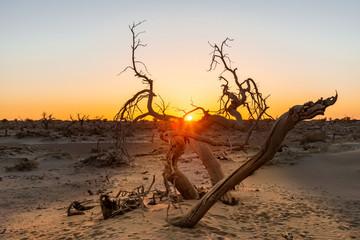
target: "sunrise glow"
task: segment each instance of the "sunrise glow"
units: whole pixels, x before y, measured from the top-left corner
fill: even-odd
[[[192,121],[193,119],[194,118],[190,115],[186,116],[185,120],[188,121]]]
[[[141,71],[149,71],[154,82],[154,92],[160,95],[166,103],[171,103],[166,113],[181,116],[177,109],[192,110],[192,103],[214,112],[219,110],[218,100],[222,93],[221,83],[218,79],[221,68],[208,72],[211,48],[209,42],[218,44],[227,37],[234,39],[226,51],[241,81],[251,77],[255,80],[264,96],[270,96],[267,101],[269,114],[276,118],[293,106],[335,94],[336,89],[340,95],[336,105],[327,111],[325,117],[340,118],[347,116],[360,119],[360,107],[358,94],[360,74],[358,67],[360,60],[360,31],[355,31],[360,21],[360,2],[324,1],[269,1],[224,1],[221,13],[215,4],[201,1],[159,1],[155,4],[149,0],[140,4],[136,1],[111,1],[105,4],[101,1],[0,1],[0,29],[2,29],[0,43],[0,84],[2,91],[0,98],[0,119],[41,118],[42,112],[52,113],[56,119],[69,119],[69,115],[84,114],[112,119],[122,105],[136,93],[146,87],[130,70],[118,75],[125,68],[131,64],[131,34],[127,25],[143,20],[147,21],[138,28],[143,46],[137,49],[137,60],[147,65],[142,67]],[[232,91],[236,91],[236,86],[230,86]]]

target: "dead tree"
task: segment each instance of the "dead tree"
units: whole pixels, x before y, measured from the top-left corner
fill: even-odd
[[[85,116],[87,115],[83,115],[81,116],[78,112],[77,117],[80,124],[80,128],[82,131],[84,123],[84,122],[89,119],[89,115]]]
[[[197,107],[188,113],[198,110],[202,110],[204,116],[200,121],[201,127],[194,130],[199,134],[200,134],[212,124],[218,124],[228,129],[233,129],[241,131],[245,131],[242,114],[237,110],[241,107],[245,108],[251,119],[256,119],[253,125],[248,132],[247,136],[241,147],[248,144],[248,141],[259,120],[264,116],[272,117],[265,112],[269,108],[266,103],[267,97],[263,97],[253,79],[249,78],[240,83],[237,73],[237,68],[232,68],[229,56],[224,52],[224,48],[228,46],[228,42],[233,40],[226,38],[219,47],[217,44],[209,44],[213,48],[212,55],[212,59],[210,64],[209,71],[215,70],[218,65],[223,65],[223,70],[218,79],[225,82],[222,86],[222,95],[219,100],[220,104],[220,107],[217,114],[209,114],[209,112],[200,107]],[[201,142],[195,141],[193,147],[209,173],[212,184],[214,185],[225,176],[221,168],[219,163],[207,146]],[[226,203],[231,204],[235,204],[236,200],[228,193],[224,195],[222,200]],[[238,89],[238,92],[232,92],[231,93],[229,83],[231,79]],[[232,120],[230,117],[236,118]]]
[[[218,124],[228,129],[233,129],[243,131],[245,130],[242,120],[243,118],[239,110],[241,107],[245,109],[250,117],[255,120],[254,124],[250,129],[243,145],[247,143],[251,134],[259,120],[265,116],[272,118],[266,112],[268,108],[266,101],[267,97],[263,97],[259,90],[257,85],[253,79],[249,78],[240,83],[237,74],[237,68],[232,68],[230,58],[224,53],[224,49],[232,39],[225,39],[220,46],[216,45],[210,45],[213,49],[212,55],[212,59],[209,70],[214,70],[220,63],[224,69],[219,78],[224,83],[222,86],[222,95],[220,98],[220,109],[217,114],[213,114],[201,107],[197,107],[190,112],[201,110],[203,114],[203,116],[194,129],[187,129],[184,123],[184,117],[178,117],[166,114],[166,110],[168,106],[161,97],[157,98],[160,103],[156,103],[156,95],[154,91],[154,82],[150,77],[146,65],[141,61],[136,58],[135,54],[140,47],[145,47],[146,45],[142,43],[139,37],[143,32],[137,32],[136,29],[142,22],[139,23],[129,26],[132,35],[131,56],[131,65],[125,68],[120,74],[128,70],[132,71],[136,78],[140,79],[146,87],[138,92],[124,104],[116,115],[114,119],[125,126],[129,123],[134,122],[147,117],[151,117],[158,120],[171,122],[173,127],[172,131],[168,131],[163,134],[164,139],[168,142],[170,147],[167,156],[167,162],[165,166],[163,175],[165,187],[169,191],[169,182],[175,185],[178,191],[186,198],[197,198],[198,194],[194,193],[194,188],[190,181],[179,170],[177,166],[178,159],[184,151],[186,143],[186,138],[191,138],[195,149],[206,168],[208,172],[213,185],[218,186],[219,182],[223,182],[224,174],[218,161],[213,155],[207,145],[202,142],[214,145],[228,145],[225,143],[219,143],[203,137],[202,134],[210,126],[214,124]],[[226,188],[215,202],[220,198],[225,202],[229,204],[237,203],[228,192],[231,188]],[[230,89],[231,82],[239,91],[235,92]],[[302,109],[309,109],[308,105],[304,105]],[[143,102],[145,102],[145,108],[141,107]],[[273,141],[270,137],[268,141]]]
[[[140,22],[129,27],[132,34],[132,64],[125,68],[123,72],[129,69],[135,73],[135,77],[140,78],[147,88],[136,93],[132,98],[127,101],[116,115],[114,120],[125,122],[133,121],[134,122],[146,117],[151,116],[156,119],[160,120],[173,122],[176,127],[176,130],[181,130],[184,121],[183,118],[166,114],[165,110],[169,107],[167,106],[161,97],[161,103],[159,104],[153,103],[154,99],[157,95],[154,92],[153,80],[148,76],[148,72],[145,64],[135,58],[135,54],[139,47],[145,47],[146,45],[142,43],[138,36],[144,32],[136,32],[135,29],[143,22]],[[197,199],[199,195],[193,191],[195,190],[192,184],[181,171],[177,168],[177,159],[182,155],[185,145],[181,144],[184,140],[180,141],[180,139],[169,136],[164,138],[169,142],[170,148],[167,157],[167,163],[165,166],[163,176],[166,189],[169,190],[168,182],[174,184],[183,197],[189,199]],[[147,101],[145,110],[139,107],[142,100]],[[210,159],[201,159],[204,161],[218,161],[214,157]],[[159,110],[155,112],[153,105],[157,106]],[[218,168],[213,171],[214,173],[220,169]],[[175,145],[179,143],[179,147]],[[207,164],[210,166],[213,164]]]
[[[47,112],[43,112],[41,121],[44,126],[45,130],[48,130],[49,126],[49,124],[55,119],[51,116],[53,115],[51,113],[48,117],[46,113]]]
[[[241,83],[238,80],[236,69],[231,68],[229,58],[224,52],[224,47],[230,39],[226,39],[220,46],[212,45],[213,49],[212,61],[210,65],[210,70],[214,70],[218,62],[222,64],[224,68],[223,74],[218,78],[226,83],[222,86],[223,90],[223,94],[220,100],[220,109],[217,114],[211,114],[200,107],[198,107],[191,111],[202,110],[204,116],[199,122],[198,127],[190,132],[184,129],[184,117],[178,117],[166,114],[166,109],[169,107],[159,95],[160,105],[153,101],[157,96],[154,91],[153,81],[150,77],[146,66],[143,62],[136,59],[135,54],[140,47],[145,47],[146,45],[142,43],[139,37],[143,32],[139,32],[135,31],[138,26],[144,22],[140,22],[129,26],[132,36],[131,53],[132,51],[131,65],[125,68],[120,74],[128,70],[132,70],[137,78],[141,79],[146,88],[138,92],[131,98],[127,101],[116,115],[114,120],[122,122],[135,122],[143,118],[150,116],[158,120],[169,121],[173,123],[174,129],[180,136],[193,138],[193,146],[208,171],[213,186],[225,176],[218,161],[214,156],[206,144],[200,143],[203,142],[218,145],[212,141],[200,136],[210,125],[219,124],[228,129],[232,128],[238,130],[244,131],[241,114],[236,110],[241,106],[245,106],[251,117],[260,119],[268,107],[257,86],[252,79],[248,79]],[[178,151],[186,146],[181,146],[181,141],[168,138],[168,142],[171,143],[169,152],[167,156],[168,161],[164,171],[165,186],[168,190],[167,181],[174,183],[182,195],[190,196],[197,198],[197,194],[188,194],[187,190],[194,188],[187,178],[177,169],[177,160],[181,155],[183,151]],[[239,89],[237,94],[230,91],[229,82],[225,73],[230,73],[232,78]],[[228,204],[235,204],[236,202],[229,193],[224,196],[222,200]],[[144,110],[140,107],[142,101],[146,101],[146,106]],[[180,144],[180,146],[173,146],[172,144]],[[250,105],[248,99],[252,99]],[[235,120],[228,117],[233,116]],[[153,106],[158,108],[156,111]]]
[[[289,111],[283,114],[274,124],[258,153],[251,158],[225,178],[212,187],[209,192],[204,195],[201,199],[186,215],[169,220],[173,225],[183,227],[193,227],[206,213],[224,194],[242,181],[274,157],[287,133],[299,122],[306,119],[311,119],[318,115],[323,115],[327,107],[333,105],[337,99],[337,93],[336,96],[325,99],[320,99],[316,102],[308,102],[303,105],[297,105],[289,109]]]
[[[221,44],[220,46],[209,44],[213,48],[212,55],[212,59],[210,64],[209,71],[215,70],[218,65],[222,65],[224,69],[220,75],[218,80],[226,82],[222,86],[222,95],[219,100],[220,102],[220,106],[218,114],[212,115],[207,111],[200,107],[196,107],[193,111],[200,110],[203,112],[204,116],[200,121],[201,128],[196,129],[197,133],[200,133],[213,124],[218,124],[228,129],[233,129],[241,131],[245,131],[242,114],[238,110],[239,107],[243,107],[247,110],[250,118],[257,120],[255,122],[248,132],[246,139],[242,145],[247,145],[251,134],[259,120],[265,115],[271,118],[273,118],[265,112],[269,108],[266,103],[267,97],[263,98],[262,94],[259,92],[257,84],[255,83],[253,79],[249,78],[240,83],[237,73],[237,68],[232,68],[229,56],[224,52],[224,48],[228,45],[228,41],[233,41],[227,37]],[[221,168],[220,164],[207,146],[203,143],[195,141],[193,147],[209,173],[211,182],[214,185],[222,179],[223,179],[225,175]],[[236,199],[232,198],[229,192],[222,196],[222,201],[228,204],[235,204],[237,203]],[[229,80],[233,81],[238,89],[237,93],[230,91]],[[230,118],[231,115],[235,120]],[[251,100],[249,104],[248,98]]]
[[[116,115],[114,120],[122,122],[135,122],[143,118],[150,116],[159,120],[177,122],[181,123],[184,119],[166,114],[165,111],[168,106],[163,103],[165,102],[161,99],[161,105],[154,104],[154,98],[157,96],[154,92],[153,80],[148,76],[148,72],[146,66],[143,62],[136,60],[135,54],[139,47],[145,47],[145,46],[138,37],[144,32],[136,32],[135,29],[144,22],[140,22],[129,26],[132,36],[132,64],[124,69],[123,72],[130,69],[135,73],[135,77],[140,78],[147,88],[136,93],[132,98],[127,101]],[[169,142],[170,148],[167,157],[167,163],[164,169],[163,178],[164,176],[164,181],[167,191],[169,191],[168,181],[174,184],[184,198],[191,199],[197,199],[198,195],[195,191],[193,186],[183,173],[177,168],[177,160],[182,154],[186,144],[179,139],[175,140],[170,136],[164,136],[164,139]],[[139,107],[141,101],[147,100],[145,111]],[[153,105],[161,106],[165,106],[164,108],[160,108],[158,112],[154,110]]]
[[[65,131],[65,135],[70,137],[73,133],[73,130],[70,128],[74,125],[75,125],[77,120],[72,117],[72,115],[70,115],[70,121],[66,126]]]

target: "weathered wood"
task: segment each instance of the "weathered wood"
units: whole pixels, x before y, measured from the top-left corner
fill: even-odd
[[[305,119],[310,119],[318,115],[323,115],[326,108],[327,107],[334,104],[337,99],[337,93],[336,96],[328,98],[324,100],[322,98],[315,103],[310,102],[292,107],[289,111],[285,113],[275,122],[266,139],[262,147],[258,153],[234,171],[228,176],[216,184],[208,193],[204,195],[194,207],[186,215],[169,220],[170,223],[176,226],[185,227],[193,227],[220,198],[229,190],[246,178],[263,165],[274,157],[283,140],[288,132],[295,127],[296,123]]]
[[[171,190],[168,182],[172,183],[175,187],[180,193],[184,199],[199,199],[199,195],[198,192],[188,179],[178,168],[177,164],[179,157],[184,153],[185,145],[186,147],[185,141],[183,136],[176,136],[166,135],[161,137],[168,141],[170,147],[169,151],[166,157],[166,161],[163,174],[164,183],[167,193]]]
[[[225,175],[219,161],[217,160],[206,143],[201,142],[193,140],[190,141],[191,145],[204,165],[209,175],[212,185],[214,185],[220,181],[225,177]],[[228,192],[224,194],[224,195],[221,199],[222,202],[229,205],[233,205],[237,203],[236,199],[232,197],[230,192]]]
[[[219,115],[215,115],[207,114],[198,122],[208,127],[214,124],[218,124],[228,129],[232,129],[240,131],[245,131],[244,125],[242,121],[241,122],[233,119],[228,119],[223,116]]]
[[[199,194],[195,187],[194,187],[188,179],[179,169],[175,169],[173,173],[167,177],[167,181],[171,182],[176,188],[184,199],[188,200],[195,199],[199,199]],[[165,177],[164,180],[165,182]]]

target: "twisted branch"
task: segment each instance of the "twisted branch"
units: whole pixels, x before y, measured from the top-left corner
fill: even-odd
[[[249,78],[240,83],[237,74],[237,68],[231,68],[231,61],[228,55],[224,53],[224,47],[229,47],[228,41],[233,41],[233,39],[226,38],[221,44],[219,48],[218,44],[210,45],[213,49],[212,53],[212,60],[210,64],[209,71],[214,70],[218,64],[222,63],[224,69],[219,78],[220,81],[224,81],[225,83],[221,85],[223,91],[222,95],[219,100],[220,103],[219,114],[223,114],[227,118],[233,116],[238,122],[242,123],[242,116],[237,109],[241,106],[245,107],[247,110],[249,115],[251,119],[260,118],[264,115],[273,118],[266,113],[267,108],[266,101],[267,97],[263,98],[261,93],[259,92],[257,84],[255,83],[253,79]],[[230,73],[238,89],[237,93],[230,91],[229,80],[223,75],[226,73]],[[250,97],[251,101],[250,105],[246,100]]]
[[[151,116],[158,119],[163,120],[171,120],[177,117],[165,114],[165,110],[169,107],[163,104],[165,108],[160,107],[161,114],[157,112],[153,109],[153,100],[156,95],[153,90],[153,80],[147,75],[151,75],[150,74],[146,66],[142,61],[136,60],[135,54],[137,49],[140,47],[144,47],[147,45],[142,43],[139,37],[140,34],[144,33],[144,31],[136,32],[136,28],[140,25],[146,21],[142,21],[135,24],[130,25],[129,28],[132,34],[132,43],[131,48],[132,50],[131,65],[126,67],[120,74],[130,69],[134,72],[135,77],[140,78],[144,84],[148,87],[138,92],[130,99],[126,102],[115,116],[114,119],[116,121],[137,121],[147,116]],[[140,103],[143,99],[147,99],[146,109],[144,110],[139,107]],[[140,115],[136,116],[139,111]],[[145,72],[141,69],[143,68]]]

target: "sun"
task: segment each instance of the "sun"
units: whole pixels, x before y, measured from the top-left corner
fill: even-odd
[[[189,116],[186,116],[186,121],[190,121],[194,119],[193,118],[191,115],[187,115]]]

